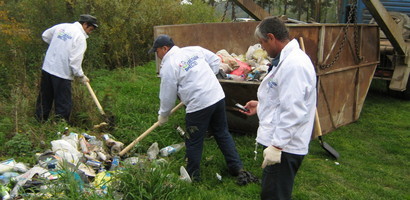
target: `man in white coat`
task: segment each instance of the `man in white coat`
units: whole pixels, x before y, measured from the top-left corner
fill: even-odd
[[[65,119],[68,123],[72,107],[71,83],[75,76],[80,78],[81,82],[89,82],[89,79],[85,76],[81,66],[87,46],[86,40],[91,32],[98,27],[96,17],[87,14],[85,14],[80,16],[79,22],[69,23],[64,23],[56,25],[44,31],[42,35],[43,40],[49,45],[42,68],[40,91],[37,99],[36,108],[36,117],[38,121],[42,122],[46,121],[49,117],[53,103],[54,103],[55,113],[55,117]]]
[[[161,125],[168,121],[168,117],[177,100],[177,96],[186,106],[186,129],[190,137],[185,140],[187,163],[187,172],[195,182],[200,180],[200,162],[202,157],[203,145],[207,130],[210,129],[217,143],[225,158],[229,171],[232,175],[237,176],[242,172],[243,165],[237,152],[234,141],[228,130],[225,109],[225,96],[222,88],[215,75],[219,72],[220,59],[217,55],[208,50],[198,46],[179,48],[168,35],[160,35],[156,39],[149,53],[156,52],[161,61],[161,66],[160,75],[161,79],[160,90],[160,108],[158,114],[158,120]]]
[[[259,119],[259,126],[256,141],[265,147],[263,154],[264,160],[262,164],[263,171],[261,199],[277,199],[286,200],[291,199],[294,179],[304,157],[308,152],[309,144],[313,127],[316,105],[316,72],[310,59],[299,47],[298,42],[294,39],[290,39],[289,33],[284,23],[278,17],[270,17],[264,19],[257,27],[255,31],[255,35],[263,48],[273,60],[270,70],[261,83],[257,93],[258,101],[254,100],[248,102],[244,107],[250,110],[247,112],[240,111],[247,115],[252,115],[257,114]]]

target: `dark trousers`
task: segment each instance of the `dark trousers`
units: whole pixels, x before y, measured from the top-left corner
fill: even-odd
[[[205,138],[208,128],[212,132],[218,146],[225,158],[229,171],[234,174],[239,172],[243,166],[235,146],[234,140],[228,130],[225,107],[225,103],[224,99],[211,106],[196,112],[186,114],[186,128],[191,138],[185,140],[186,148],[186,156],[188,160],[187,167],[187,171],[194,180],[200,180],[200,162],[202,157],[204,137]]]
[[[261,200],[290,200],[293,188],[294,180],[297,172],[303,160],[304,156],[300,155],[290,154],[282,151],[281,159],[281,163],[276,164],[267,166],[264,168],[262,178],[262,185]]]
[[[50,112],[52,107],[54,101],[55,115],[56,117],[65,119],[68,123],[72,107],[71,86],[71,80],[63,79],[50,74],[44,71],[42,71],[40,87],[40,91],[37,99],[36,108],[36,119],[42,122],[48,120]]]

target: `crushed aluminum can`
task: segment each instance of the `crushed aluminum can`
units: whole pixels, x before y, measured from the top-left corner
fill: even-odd
[[[85,164],[89,166],[99,168],[101,166],[102,162],[97,161],[93,160],[87,160],[87,162]]]

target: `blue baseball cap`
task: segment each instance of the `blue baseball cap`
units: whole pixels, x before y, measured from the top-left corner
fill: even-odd
[[[149,54],[152,53],[156,52],[156,49],[160,47],[166,46],[170,47],[174,46],[174,43],[171,37],[167,35],[159,35],[155,40],[153,43],[153,47],[148,51]]]

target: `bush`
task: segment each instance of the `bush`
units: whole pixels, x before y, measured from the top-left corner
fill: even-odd
[[[42,32],[53,25],[66,22],[70,23],[78,20],[80,14],[87,13],[94,15],[98,18],[100,26],[89,38],[87,42],[87,49],[83,63],[83,69],[87,75],[96,69],[113,69],[125,67],[131,67],[143,64],[153,59],[153,55],[148,55],[147,51],[153,43],[153,27],[157,25],[188,23],[199,23],[215,21],[217,18],[214,13],[213,8],[199,0],[194,1],[193,5],[181,5],[178,0],[143,1],[127,0],[120,1],[104,0],[86,0],[82,1],[64,0],[32,0],[0,1],[0,51],[0,109],[0,122],[7,125],[0,128],[0,135],[10,138],[7,134],[33,122],[34,110],[40,77],[40,71],[45,53],[48,46],[41,38]],[[99,122],[98,113],[83,85],[73,84],[73,108],[72,121],[74,125],[86,128]],[[93,82],[95,77],[90,77]]]
[[[5,143],[5,149],[7,149],[7,154],[10,156],[28,156],[32,154],[32,142],[30,141],[30,137],[28,137],[28,134],[24,133],[18,133],[10,140]]]

